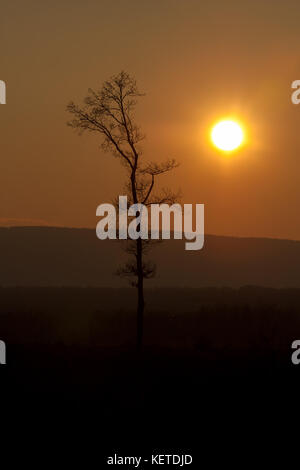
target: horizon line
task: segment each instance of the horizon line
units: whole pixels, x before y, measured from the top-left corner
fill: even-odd
[[[29,228],[36,229],[51,229],[74,230],[95,230],[95,227],[81,226],[73,226],[57,225],[45,224],[37,225],[33,224],[23,225],[0,225],[0,229],[31,229]],[[205,237],[209,236],[218,237],[228,238],[249,239],[263,239],[283,241],[300,242],[300,239],[289,238],[285,237],[269,236],[265,236],[259,235],[255,236],[245,235],[234,235],[222,234],[208,233],[203,235]],[[171,229],[169,233],[174,233]],[[175,241],[181,241],[179,239]],[[117,239],[112,241],[118,241]],[[162,241],[168,241],[167,239]]]

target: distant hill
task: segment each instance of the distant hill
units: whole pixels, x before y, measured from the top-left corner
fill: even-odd
[[[12,228],[0,228],[0,286],[79,286],[126,287],[128,283],[113,274],[127,256],[122,249],[122,242],[109,240],[105,241],[97,240],[94,229],[76,229],[45,227],[16,227]],[[206,235],[204,249],[197,251],[184,251],[184,240],[167,240],[155,247],[151,253],[151,259],[157,263],[157,277],[145,284],[150,287],[183,287],[222,286],[237,287],[245,285],[254,285],[274,287],[300,287],[300,242],[295,241],[259,238],[241,238]]]

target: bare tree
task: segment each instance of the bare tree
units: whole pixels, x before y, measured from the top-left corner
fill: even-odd
[[[95,91],[90,89],[82,107],[78,106],[72,102],[67,106],[67,110],[73,115],[73,119],[67,124],[81,133],[87,131],[98,133],[102,136],[102,148],[120,159],[122,163],[126,168],[128,175],[128,179],[126,183],[126,194],[128,198],[128,205],[141,203],[148,206],[154,203],[159,204],[164,203],[173,204],[178,196],[168,189],[164,189],[156,194],[156,181],[157,177],[172,170],[178,165],[173,158],[161,163],[143,161],[141,143],[145,137],[136,123],[134,117],[134,112],[138,98],[145,95],[139,92],[135,80],[123,71],[104,83],[101,90]],[[135,279],[130,283],[137,288],[138,297],[137,306],[137,350],[141,351],[143,338],[144,294],[144,280],[153,277],[155,273],[155,265],[149,261],[145,261],[144,256],[150,247],[151,241],[139,239],[127,242],[126,251],[131,255],[132,259],[118,270],[118,275]]]

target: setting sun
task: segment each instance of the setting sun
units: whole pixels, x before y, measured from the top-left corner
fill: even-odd
[[[241,127],[237,122],[230,120],[224,120],[217,123],[213,128],[211,134],[211,138],[214,145],[219,149],[225,151],[231,151],[236,149],[240,146],[244,139],[244,135],[243,131]]]

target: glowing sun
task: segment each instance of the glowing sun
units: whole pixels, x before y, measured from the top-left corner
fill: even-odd
[[[237,122],[230,120],[223,120],[214,125],[211,132],[211,138],[214,145],[219,149],[225,151],[232,151],[238,148],[242,143],[244,139],[244,135],[243,131],[241,127]]]

